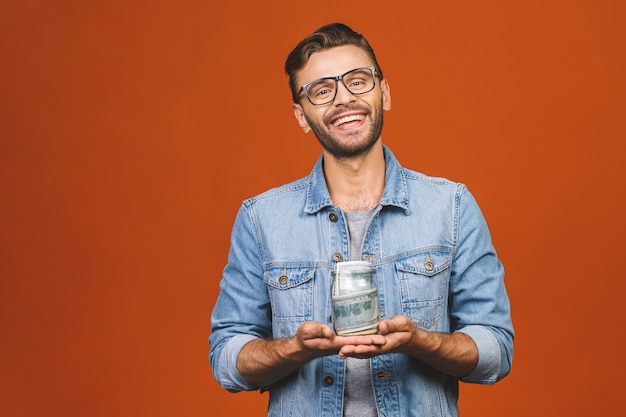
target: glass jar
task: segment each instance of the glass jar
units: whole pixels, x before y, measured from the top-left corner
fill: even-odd
[[[343,336],[373,334],[378,333],[379,315],[379,309],[378,290],[374,278],[375,271],[370,262],[364,261],[337,262],[334,267],[332,291],[331,295],[333,310],[333,323],[336,334]]]

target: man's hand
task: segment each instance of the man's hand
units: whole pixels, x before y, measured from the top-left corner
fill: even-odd
[[[379,334],[385,339],[385,343],[372,343],[371,336],[355,336],[350,338],[352,343],[343,346],[339,351],[339,357],[370,358],[379,355],[389,353],[401,353],[409,355],[442,372],[457,377],[462,377],[470,373],[475,367],[478,361],[478,350],[473,340],[465,334],[458,332],[450,334],[427,332],[418,328],[407,316],[396,316],[388,320],[381,321],[379,325]]]

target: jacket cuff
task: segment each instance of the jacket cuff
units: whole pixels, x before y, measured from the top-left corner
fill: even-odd
[[[250,391],[258,389],[258,387],[251,385],[242,377],[237,368],[237,362],[238,356],[243,346],[253,340],[258,339],[255,336],[242,334],[232,337],[225,346],[221,353],[217,368],[216,377],[222,387],[232,392],[238,392],[244,390]]]
[[[478,362],[474,370],[468,375],[462,378],[461,381],[472,383],[486,384],[490,385],[495,383],[498,379],[501,365],[501,350],[497,339],[493,333],[483,326],[471,325],[458,330],[458,332],[466,334],[473,339],[478,349]]]

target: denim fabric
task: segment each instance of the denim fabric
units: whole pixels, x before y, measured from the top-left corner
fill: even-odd
[[[229,256],[220,285],[220,293],[213,311],[210,358],[214,376],[223,387],[231,391],[262,389],[270,392],[269,416],[341,416],[344,378],[344,361],[336,355],[316,359],[304,365],[296,372],[269,387],[250,386],[236,369],[237,356],[243,345],[256,338],[284,338],[294,335],[299,325],[310,320],[331,324],[331,273],[334,262],[350,259],[348,235],[343,214],[331,201],[325,182],[321,156],[309,176],[245,201],[238,212],[233,229]],[[476,202],[464,185],[430,177],[402,168],[390,150],[385,146],[386,184],[382,198],[367,229],[361,258],[371,261],[376,269],[381,314],[388,318],[403,314],[424,330],[442,332],[464,332],[474,340],[479,349],[479,364],[463,381],[490,385],[507,375],[511,367],[514,334],[510,316],[510,306],[503,279],[504,271],[493,247],[487,226]],[[377,407],[381,416],[457,416],[458,379],[441,373],[406,355],[388,354],[371,359],[371,368]]]

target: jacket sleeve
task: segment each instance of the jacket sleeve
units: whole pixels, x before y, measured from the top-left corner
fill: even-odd
[[[458,193],[457,234],[456,239],[457,247],[450,282],[450,305],[453,322],[457,324],[454,330],[465,333],[472,338],[478,347],[479,355],[478,363],[474,371],[462,379],[466,382],[492,384],[506,376],[509,372],[512,364],[514,332],[511,319],[510,304],[504,281],[504,269],[494,249],[486,222],[474,198],[465,187],[461,186]]]
[[[232,232],[230,249],[227,262],[220,284],[220,291],[211,316],[211,334],[209,338],[210,347],[209,358],[214,377],[221,386],[232,392],[247,390],[254,390],[258,388],[247,383],[237,370],[237,358],[242,347],[252,340],[271,336],[271,310],[268,292],[263,280],[263,271],[258,239],[254,227],[254,217],[252,209],[244,204],[238,212]]]

